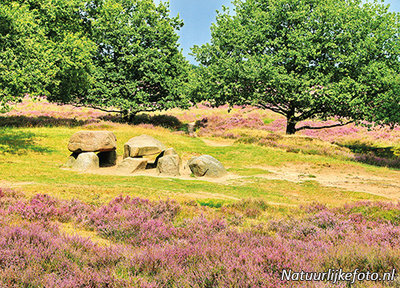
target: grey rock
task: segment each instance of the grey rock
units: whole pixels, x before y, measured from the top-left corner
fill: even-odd
[[[200,177],[204,176],[213,177],[221,177],[227,174],[227,172],[222,163],[213,157],[209,155],[202,155],[200,156],[191,158],[188,162],[188,165],[192,173],[196,176]]]
[[[154,166],[153,168],[157,167],[159,159],[165,156],[172,155],[178,155],[176,151],[172,148],[169,148],[159,154],[156,158],[154,162]]]
[[[177,155],[168,155],[161,157],[158,161],[157,165],[157,169],[160,174],[162,174],[174,176],[179,176],[180,174],[179,169],[180,171],[180,157]]]
[[[78,170],[83,170],[83,171],[100,168],[99,167],[99,157],[93,152],[83,152],[85,153],[80,153],[77,157],[71,168]]]
[[[72,168],[72,167],[76,161],[76,159],[78,156],[78,154],[76,153],[72,153],[69,157],[67,161],[62,167],[63,168]]]
[[[189,136],[194,137],[196,137],[195,128],[196,123],[194,122],[190,123],[188,123],[188,132]]]
[[[158,154],[164,151],[167,148],[161,142],[151,136],[145,135],[135,137],[131,138],[124,146],[124,158],[131,157],[139,157]]]
[[[117,169],[122,172],[129,173],[133,173],[137,171],[144,170],[145,170],[148,162],[148,160],[143,158],[137,158],[127,157],[129,158],[125,158],[118,166]]]
[[[100,167],[109,167],[114,166],[116,165],[117,157],[117,153],[114,149],[113,151],[101,152],[98,153]]]
[[[178,155],[178,153],[173,149],[175,148],[169,148],[165,150],[163,154],[164,156],[173,155]]]
[[[112,132],[108,131],[79,131],[71,136],[68,145],[68,149],[72,152],[80,153],[81,152],[100,152],[111,151],[115,150],[117,145],[116,143],[117,141],[115,136]]]

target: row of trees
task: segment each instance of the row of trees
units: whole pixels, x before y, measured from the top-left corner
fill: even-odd
[[[152,0],[96,0],[92,1],[74,0],[3,0],[0,5],[0,99],[5,103],[27,93],[34,95],[46,95],[50,101],[93,107],[104,110],[121,112],[126,118],[140,111],[152,111],[187,105],[182,88],[187,80],[189,66],[179,49],[177,31],[183,24],[181,20],[169,17],[168,5],[163,4],[155,5]]]
[[[388,12],[388,7],[376,2],[363,4],[361,0],[236,0],[234,14],[224,8],[211,28],[212,36],[210,43],[192,49],[201,66],[194,68],[189,65],[179,50],[177,31],[183,24],[179,18],[170,18],[167,3],[154,4],[152,0],[3,0],[0,5],[0,100],[3,104],[24,94],[45,95],[52,101],[92,107],[121,113],[128,118],[140,111],[150,111],[187,106],[191,102],[207,100],[214,105],[228,104],[253,105],[270,109],[287,117],[287,134],[304,129],[322,129],[308,126],[298,127],[298,122],[315,117],[324,119],[334,116],[339,117],[340,125],[365,120],[381,124],[396,125],[400,119],[400,23],[398,14]]]

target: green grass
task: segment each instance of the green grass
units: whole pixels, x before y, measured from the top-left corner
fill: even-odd
[[[123,144],[132,137],[142,134],[148,134],[159,139],[169,147],[173,147],[185,160],[194,155],[209,154],[220,160],[228,169],[230,173],[241,177],[219,183],[195,179],[189,180],[143,176],[132,177],[88,174],[60,169],[70,153],[66,148],[70,136],[83,128],[0,128],[0,178],[4,185],[19,186],[26,194],[47,193],[59,198],[69,199],[77,198],[90,203],[102,204],[119,195],[139,196],[153,199],[160,198],[172,198],[182,201],[194,200],[203,205],[214,209],[241,199],[258,198],[272,205],[287,207],[305,204],[317,201],[333,206],[341,205],[347,202],[362,200],[384,200],[385,198],[365,193],[352,192],[336,188],[322,186],[314,180],[297,183],[281,180],[268,180],[261,176],[270,174],[270,171],[258,167],[263,165],[278,166],[289,163],[306,163],[320,165],[328,164],[335,169],[345,169],[345,167],[362,167],[367,166],[325,156],[296,154],[277,149],[249,144],[237,144],[219,147],[208,146],[199,138],[193,138],[178,134],[162,128],[149,129],[125,125],[121,125],[111,129],[118,138],[118,155],[122,154]],[[373,168],[373,170],[384,173],[385,168]]]

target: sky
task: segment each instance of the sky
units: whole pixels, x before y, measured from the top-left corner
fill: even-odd
[[[180,37],[179,42],[183,51],[183,53],[192,64],[196,64],[195,59],[188,54],[192,51],[189,49],[195,45],[201,45],[209,42],[211,36],[210,31],[211,23],[215,22],[216,10],[222,11],[222,5],[233,8],[230,0],[170,0],[170,4],[171,16],[175,16],[179,14],[180,18],[184,20],[184,26],[178,33]],[[390,11],[400,12],[400,0],[385,0],[385,4],[390,4]],[[160,0],[156,0],[158,3]]]

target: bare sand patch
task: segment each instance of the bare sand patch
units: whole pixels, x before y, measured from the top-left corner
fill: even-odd
[[[329,165],[301,164],[288,163],[281,167],[265,166],[250,167],[252,168],[260,168],[272,173],[269,174],[257,175],[255,176],[273,180],[284,180],[298,183],[306,181],[315,181],[324,186],[334,187],[356,192],[362,192],[385,197],[396,200],[400,200],[400,171],[391,171],[385,175],[378,176],[369,171],[360,167],[329,167]]]
[[[5,188],[18,188],[29,185],[38,184],[35,182],[13,182],[2,180],[0,180],[0,187]]]

